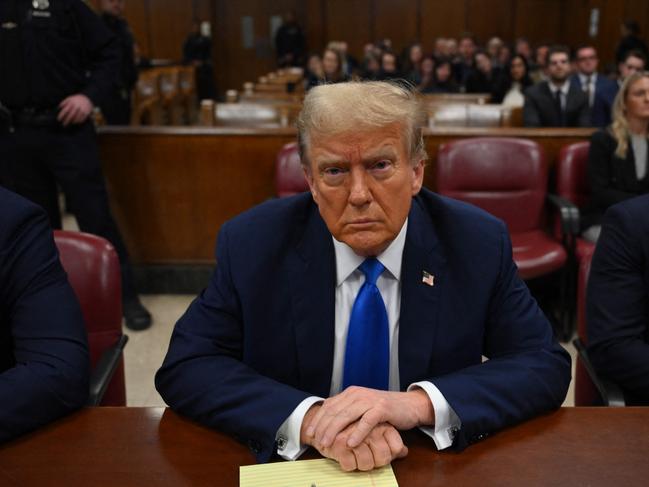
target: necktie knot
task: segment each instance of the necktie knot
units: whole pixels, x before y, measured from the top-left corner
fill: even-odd
[[[378,278],[382,273],[386,269],[376,258],[372,257],[365,260],[359,267],[359,268],[366,278],[366,283],[370,284],[375,285]]]

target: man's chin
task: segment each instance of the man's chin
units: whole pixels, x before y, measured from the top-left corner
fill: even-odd
[[[389,245],[391,241],[382,238],[378,238],[372,231],[372,235],[362,235],[366,232],[358,232],[351,236],[341,240],[350,247],[356,254],[364,257],[375,256],[383,252]]]

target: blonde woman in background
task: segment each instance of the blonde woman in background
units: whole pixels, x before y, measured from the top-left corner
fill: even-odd
[[[604,130],[594,133],[591,139],[588,163],[588,176],[591,192],[591,202],[582,219],[583,237],[590,241],[596,242],[600,232],[600,222],[606,209],[614,204],[645,193],[649,193],[649,152],[648,148],[649,124],[649,71],[634,73],[626,79],[614,101],[612,112],[613,123]]]

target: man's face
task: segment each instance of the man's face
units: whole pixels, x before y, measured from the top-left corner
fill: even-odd
[[[640,71],[644,70],[644,61],[640,58],[633,56],[629,56],[626,60],[619,64],[619,70],[621,81],[623,81],[630,75]]]
[[[107,13],[116,17],[121,17],[123,13],[124,9],[124,0],[101,0],[101,7],[102,11]]]
[[[556,83],[564,83],[570,72],[570,65],[568,55],[562,52],[555,52],[550,56],[548,64],[548,73],[551,80]]]
[[[591,75],[596,72],[598,65],[598,59],[597,54],[595,49],[591,47],[588,47],[577,50],[576,60],[577,68],[580,73],[586,75]]]
[[[469,60],[473,57],[475,50],[475,45],[472,39],[468,38],[464,38],[460,41],[458,49],[461,55],[465,60]]]
[[[396,72],[396,60],[395,56],[390,53],[384,53],[382,59],[382,68],[384,72],[388,73],[392,73]]]
[[[369,131],[356,131],[341,135],[312,137],[308,151],[309,169],[306,174],[313,197],[329,230],[336,239],[349,245],[359,256],[376,256],[386,249],[402,228],[410,209],[412,197],[418,193],[422,186],[424,169],[422,160],[413,166],[408,156],[399,125],[394,125]]]

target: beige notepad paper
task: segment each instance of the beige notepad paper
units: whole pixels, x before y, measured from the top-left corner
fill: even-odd
[[[367,472],[343,472],[335,461],[327,459],[319,459],[317,460],[308,460],[272,463],[240,467],[240,487],[310,487],[314,486],[319,487],[398,487],[391,465]]]

